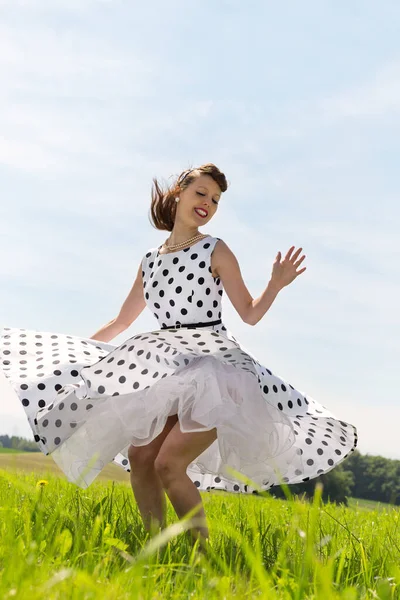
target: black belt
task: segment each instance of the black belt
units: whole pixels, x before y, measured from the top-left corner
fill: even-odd
[[[161,329],[170,329],[187,328],[191,329],[199,327],[204,327],[216,325],[223,323],[221,319],[209,322],[192,323],[188,324],[181,324],[179,323],[173,326],[162,326]]]

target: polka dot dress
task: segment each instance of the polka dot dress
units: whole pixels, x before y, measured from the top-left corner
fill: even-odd
[[[223,323],[221,305],[223,287],[220,278],[212,275],[211,254],[219,238],[207,236],[189,248],[161,255],[158,248],[150,249],[142,259],[143,290],[146,302],[158,323],[156,330],[137,334],[118,346],[69,335],[4,328],[0,338],[0,363],[7,379],[23,406],[40,450],[52,456],[69,480],[84,488],[89,485],[108,462],[113,461],[129,472],[128,447],[147,445],[161,433],[169,416],[177,414],[182,432],[195,432],[217,428],[217,440],[188,466],[187,474],[200,490],[220,489],[247,493],[285,483],[300,483],[329,471],[346,458],[357,446],[357,432],[354,426],[337,418],[322,405],[262,364],[237,340]],[[178,325],[220,320],[220,324],[188,329]]]

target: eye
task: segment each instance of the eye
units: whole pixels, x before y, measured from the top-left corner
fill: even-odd
[[[207,195],[198,191],[196,191],[197,194],[203,197],[204,197],[206,196]],[[213,200],[214,204],[218,205],[218,200],[217,202],[214,198]]]

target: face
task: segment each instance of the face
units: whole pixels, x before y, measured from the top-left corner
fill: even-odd
[[[217,210],[221,195],[221,189],[211,176],[204,174],[200,174],[196,178],[188,187],[179,193],[180,202],[178,204],[179,217],[183,219],[187,222],[197,227],[201,226],[209,222]],[[197,213],[196,208],[200,210]]]

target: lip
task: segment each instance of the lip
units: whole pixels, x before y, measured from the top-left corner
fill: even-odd
[[[206,214],[207,215],[203,216],[198,213],[195,214],[199,214],[200,217],[205,218],[208,216],[208,211],[205,209],[201,207],[195,207],[194,210],[201,210],[205,212]]]

